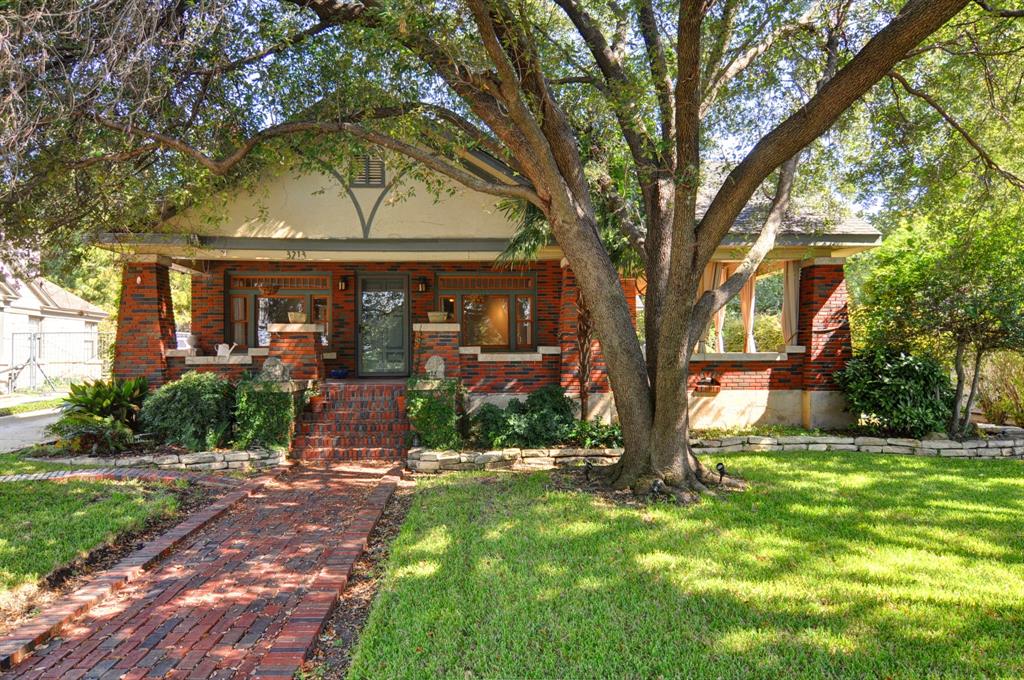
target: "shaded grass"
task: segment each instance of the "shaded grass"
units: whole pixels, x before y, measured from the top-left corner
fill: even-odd
[[[55,569],[124,532],[141,529],[150,518],[175,512],[178,502],[167,485],[144,485],[137,482],[87,481],[49,482],[45,481],[0,482],[0,600],[9,595],[12,590],[35,583]]]
[[[547,472],[528,475],[465,474],[421,481],[408,517],[392,548],[381,589],[354,655],[350,677],[713,677],[1021,677],[1024,670],[1024,466],[1018,461],[973,461],[847,453],[770,453],[723,455],[727,465],[753,484],[749,491],[687,507],[660,505],[639,509],[610,506],[587,494],[553,490]]]

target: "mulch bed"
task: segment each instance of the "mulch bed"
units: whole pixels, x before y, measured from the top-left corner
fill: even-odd
[[[351,654],[366,621],[378,587],[378,581],[392,541],[398,533],[411,504],[413,493],[412,484],[400,484],[387,505],[369,540],[369,546],[355,565],[353,572],[332,616],[318,640],[315,650],[303,668],[307,676],[319,678],[344,678],[351,662]]]
[[[28,621],[46,606],[78,588],[94,574],[110,568],[127,555],[141,548],[148,541],[153,539],[179,524],[183,518],[201,509],[231,489],[192,483],[187,485],[144,483],[146,493],[169,492],[178,497],[178,512],[170,515],[152,517],[141,530],[123,532],[111,542],[98,546],[85,555],[57,568],[41,580],[38,588],[27,598],[17,603],[18,609],[0,611],[0,634],[5,633]]]

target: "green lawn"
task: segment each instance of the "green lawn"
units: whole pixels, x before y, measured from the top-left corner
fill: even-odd
[[[79,469],[87,466],[70,466],[62,464],[26,460],[24,455],[30,455],[31,449],[24,449],[18,452],[0,453],[0,475],[25,474],[66,469]]]
[[[5,416],[41,410],[57,408],[63,405],[65,400],[62,396],[58,398],[54,398],[22,403],[10,406],[4,406],[0,407],[0,417]]]
[[[1024,667],[1024,465],[1016,461],[977,461],[860,454],[774,454],[722,455],[729,469],[751,481],[751,490],[687,507],[660,505],[643,509],[617,508],[586,495],[551,490],[547,472],[528,475],[472,473],[420,481],[410,513],[393,547],[372,612],[356,649],[350,675],[356,678],[396,677],[765,678],[815,677],[1022,677]]]
[[[24,599],[24,588],[32,588],[37,581],[54,569],[123,532],[141,528],[150,517],[175,512],[178,500],[166,485],[144,485],[134,482],[90,481],[52,482],[0,482],[0,612],[10,609],[13,600]]]

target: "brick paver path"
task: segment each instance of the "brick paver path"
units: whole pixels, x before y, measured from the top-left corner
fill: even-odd
[[[291,677],[309,651],[370,532],[393,485],[388,466],[355,465],[326,468],[301,467],[270,483],[205,529],[155,569],[129,585],[70,626],[56,639],[2,677],[37,678],[151,678]]]

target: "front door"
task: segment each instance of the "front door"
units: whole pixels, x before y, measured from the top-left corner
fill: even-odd
[[[402,275],[360,275],[358,287],[358,371],[360,376],[405,376],[409,374],[409,320],[407,278]]]

